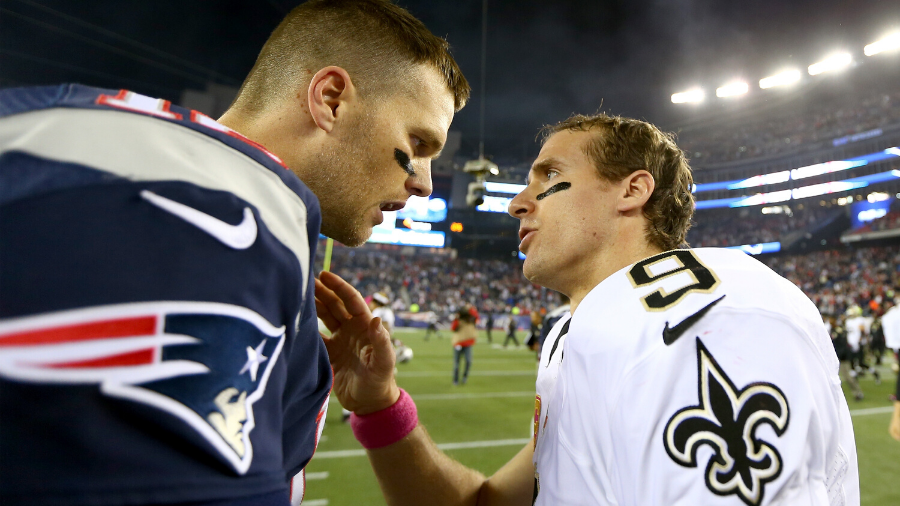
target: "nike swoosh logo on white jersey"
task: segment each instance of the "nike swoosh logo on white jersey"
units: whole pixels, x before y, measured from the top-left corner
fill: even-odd
[[[678,324],[670,328],[667,320],[662,333],[664,342],[667,346],[672,344],[685,332],[702,318],[709,310],[723,299],[726,296],[724,295],[707,305]]]
[[[141,197],[156,206],[184,220],[209,234],[227,246],[239,250],[246,249],[253,245],[257,237],[258,229],[256,221],[251,208],[244,207],[243,220],[239,225],[232,225],[193,208],[158,195],[145,189],[140,192]]]

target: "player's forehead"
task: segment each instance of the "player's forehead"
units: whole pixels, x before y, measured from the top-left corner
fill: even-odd
[[[590,132],[565,130],[553,134],[546,140],[537,158],[532,165],[526,178],[526,184],[530,183],[535,176],[544,173],[551,168],[564,172],[570,172],[584,170],[592,170],[592,165],[584,150],[585,143],[590,139]]]
[[[449,89],[439,71],[428,65],[413,65],[400,76],[400,90],[389,98],[385,111],[394,120],[405,124],[410,134],[415,135],[430,145],[440,149],[446,143],[447,133],[454,116],[454,97],[452,91]]]

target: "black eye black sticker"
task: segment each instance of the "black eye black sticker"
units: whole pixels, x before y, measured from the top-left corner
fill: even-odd
[[[552,186],[546,191],[536,196],[536,200],[542,200],[548,196],[553,194],[570,188],[572,183],[566,182],[561,182]]]
[[[404,171],[411,176],[415,176],[416,174],[412,166],[409,156],[403,151],[398,148],[395,148],[394,153],[395,158],[397,162]]]

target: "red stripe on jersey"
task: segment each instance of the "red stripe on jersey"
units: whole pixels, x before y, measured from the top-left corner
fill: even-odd
[[[149,348],[127,353],[94,359],[64,363],[48,364],[41,365],[41,367],[57,369],[101,368],[106,367],[133,366],[151,364],[154,358],[154,348]]]
[[[11,346],[22,346],[83,341],[108,338],[130,337],[156,334],[156,316],[150,316],[140,317],[75,324],[46,329],[17,332],[0,336],[0,347]]]

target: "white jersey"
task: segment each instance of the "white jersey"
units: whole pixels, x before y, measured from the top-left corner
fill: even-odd
[[[882,315],[882,326],[885,338],[886,347],[893,350],[900,349],[900,306],[895,306]]]
[[[839,363],[816,307],[800,290],[756,260],[739,251],[705,248],[669,251],[634,264],[608,277],[587,295],[571,318],[560,319],[544,343],[537,381],[534,464],[537,505],[667,505],[858,505],[860,501],[856,450],[849,411],[838,377]]]
[[[383,323],[390,334],[393,335],[395,319],[395,315],[392,309],[388,306],[381,306],[372,310],[373,317],[377,317],[381,318]]]
[[[848,318],[845,322],[845,328],[847,332],[847,338],[848,344],[853,351],[855,352],[859,351],[861,341],[863,334],[868,335],[873,321],[872,317],[856,316],[858,317]]]

